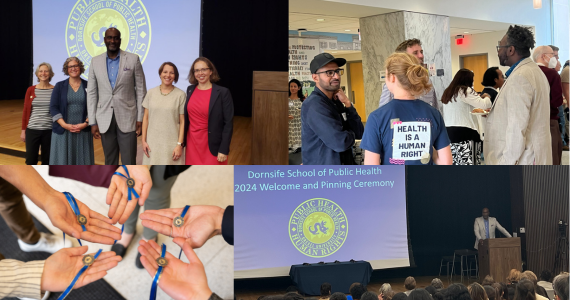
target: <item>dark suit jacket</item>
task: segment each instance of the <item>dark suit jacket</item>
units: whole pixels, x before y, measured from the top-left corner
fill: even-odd
[[[55,86],[51,96],[50,103],[50,113],[52,118],[61,113],[62,118],[67,122],[67,94],[69,86],[69,78],[62,81],[58,82]],[[53,122],[52,132],[62,135],[66,130],[60,126],[58,122]],[[85,95],[85,99],[87,99],[86,89],[87,87],[87,81],[81,79],[82,83],[82,90]],[[83,115],[81,120],[87,120],[87,103],[85,103],[85,107]],[[83,131],[91,131],[91,127],[87,126]]]
[[[214,84],[213,83],[211,97],[209,105],[208,122],[208,144],[211,154],[216,156],[220,153],[227,155],[229,154],[229,148],[233,131],[233,119],[234,111],[233,100],[230,92],[227,88]],[[184,127],[184,140],[183,147],[185,147],[187,143],[187,136],[190,124],[189,116],[187,107],[193,92],[196,86],[192,85],[187,88],[187,98],[184,111],[185,120]]]

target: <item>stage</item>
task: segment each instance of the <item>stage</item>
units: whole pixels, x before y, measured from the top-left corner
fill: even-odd
[[[24,100],[4,100],[0,102],[0,132],[0,164],[20,165],[25,164],[25,143],[20,140],[22,115]],[[251,133],[252,128],[251,123],[251,118],[235,116],[234,119],[234,127],[232,139],[230,147],[229,165],[245,165],[250,164],[252,136]],[[94,139],[94,144],[95,164],[100,165],[104,165],[104,155],[100,139]],[[137,164],[142,164],[142,145],[140,136],[137,143]]]

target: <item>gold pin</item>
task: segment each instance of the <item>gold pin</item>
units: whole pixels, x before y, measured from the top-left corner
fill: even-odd
[[[92,265],[95,259],[94,258],[92,255],[88,255],[84,256],[82,260],[84,265],[90,266],[91,265]]]
[[[78,223],[81,225],[86,225],[87,223],[87,218],[83,215],[81,214],[77,216]]]
[[[168,263],[168,262],[164,257],[160,257],[156,259],[157,264],[160,266],[165,267]]]
[[[133,188],[135,184],[135,182],[133,178],[128,178],[127,180],[127,184],[129,188]]]
[[[173,220],[174,226],[179,228],[183,226],[184,224],[184,219],[182,217],[178,216]]]

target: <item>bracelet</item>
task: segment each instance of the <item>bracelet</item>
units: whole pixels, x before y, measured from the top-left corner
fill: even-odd
[[[78,223],[80,224],[84,232],[85,230],[86,232],[86,227],[83,225],[86,225],[87,221],[87,219],[84,215],[80,214],[80,211],[74,197],[71,193],[67,192],[63,192],[63,193],[66,197],[71,207],[77,218]],[[64,242],[65,244],[65,232],[63,232],[63,236]],[[79,238],[78,239],[80,246],[82,246],[82,244]]]
[[[71,283],[66,289],[60,296],[57,300],[62,300],[67,297],[75,285],[80,276],[86,271],[88,267],[92,265],[102,251],[102,249],[100,249],[94,256],[90,255],[86,255],[83,257],[83,261],[84,265],[80,270]]]

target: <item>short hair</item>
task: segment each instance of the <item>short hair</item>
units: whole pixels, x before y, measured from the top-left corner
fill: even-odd
[[[553,287],[555,296],[556,294],[560,299],[561,300],[568,300],[569,298],[569,277],[568,273],[564,274],[561,274],[555,277],[553,281]]]
[[[412,290],[408,296],[408,300],[432,300],[432,298],[429,292],[426,290],[422,288],[420,288]]]
[[[445,293],[445,300],[471,300],[471,297],[469,292],[466,286],[460,283],[454,283],[456,284],[451,284],[447,289]]]
[[[436,292],[436,293],[432,296],[434,300],[443,300],[445,299],[445,295],[446,289],[441,289],[437,291]]]
[[[552,45],[547,45],[551,48],[552,48],[553,51],[559,51],[559,47]]]
[[[431,282],[431,286],[435,287],[437,289],[441,289],[445,286],[444,285],[441,279],[437,278],[434,278]]]
[[[405,279],[404,285],[407,290],[411,290],[415,289],[416,285],[416,281],[414,277],[410,276]]]
[[[158,75],[159,73],[159,77],[163,71],[165,66],[167,65],[171,66],[174,70],[175,77],[174,82],[175,83],[177,83],[179,78],[179,73],[177,68],[175,64],[171,62],[164,62],[159,68]]]
[[[490,285],[494,283],[495,283],[495,282],[492,276],[490,275],[486,275],[481,284],[481,285],[485,286],[486,285]]]
[[[389,56],[385,63],[387,73],[386,75],[392,74],[397,78],[401,87],[411,93],[412,95],[417,96],[421,95],[431,90],[432,86],[429,80],[429,73],[423,66],[419,65],[417,58],[407,53],[394,53]]]
[[[53,78],[55,74],[54,73],[52,67],[49,63],[45,62],[41,62],[36,69],[35,74],[38,79],[38,82],[40,82],[40,80],[38,75],[40,67],[45,66],[48,68],[49,74],[49,78],[48,83]]]
[[[518,283],[515,288],[515,291],[514,300],[536,300],[536,297],[534,285],[530,280],[526,279],[521,279]]]
[[[483,287],[486,293],[488,299],[491,300],[498,300],[497,297],[498,299],[497,291],[493,286],[489,285],[484,285]]]
[[[196,63],[200,61],[204,62],[212,72],[211,76],[210,77],[210,82],[214,83],[219,81],[221,79],[219,75],[217,70],[214,65],[210,60],[205,57],[198,57],[193,63],[190,69],[190,71],[188,77],[189,82],[193,85],[197,85],[199,83],[198,82],[195,76],[194,69]]]
[[[434,286],[430,285],[428,286],[426,286],[425,289],[432,297],[437,291],[437,290]]]
[[[479,283],[475,282],[468,286],[468,290],[470,295],[471,295],[472,300],[488,300],[488,297],[484,288]]]
[[[331,293],[331,284],[327,282],[325,282],[321,284],[320,289],[320,295],[323,296],[329,296]]]
[[[552,274],[549,270],[545,269],[540,273],[539,277],[541,281],[545,281],[550,282],[550,281],[552,278]]]
[[[570,60],[567,60],[564,65],[563,68],[568,67],[570,64]]]
[[[365,287],[361,284],[356,284],[358,285],[353,286],[349,291],[352,296],[353,299],[361,299],[362,295],[367,291]]]
[[[367,292],[363,293],[360,299],[363,300],[378,300],[378,295],[376,293],[369,291],[365,291]]]
[[[67,76],[69,76],[68,70],[68,66],[69,62],[74,61],[76,61],[78,64],[80,68],[80,74],[82,74],[85,72],[85,68],[83,63],[79,58],[75,57],[70,57],[66,59],[63,65],[63,70],[62,68],[63,73]]]
[[[345,294],[340,292],[336,292],[334,293],[330,296],[329,300],[347,300],[347,298]]]
[[[120,30],[116,27],[110,27],[106,30],[105,31],[104,36],[106,36],[106,32],[110,30],[116,30],[119,34],[119,38],[122,38]]]
[[[409,39],[404,41],[398,45],[395,51],[396,52],[406,52],[407,50],[407,48],[412,47],[416,45],[422,46],[422,44],[420,40],[415,38],[411,39]]]
[[[291,285],[287,287],[285,291],[287,293],[294,292],[298,292],[298,288],[294,285]]]
[[[407,295],[403,292],[398,292],[400,293],[396,293],[392,298],[392,300],[407,300],[408,295]]]
[[[536,61],[544,54],[548,52],[548,51],[547,47],[550,47],[548,46],[539,46],[535,48],[532,54],[532,58],[534,62],[538,62]]]
[[[511,269],[511,270],[509,273],[509,274],[506,279],[507,283],[517,282],[519,281],[521,276],[521,272],[519,270],[515,269]]]
[[[489,67],[484,74],[483,79],[481,83],[484,86],[493,86],[496,84],[495,79],[499,79],[499,74],[498,76],[497,70],[500,68],[496,67]]]
[[[529,270],[525,270],[527,271],[522,272],[520,277],[521,281],[523,279],[527,279],[531,281],[535,285],[536,285],[538,280],[537,281],[537,276],[531,271]]]
[[[516,53],[526,58],[530,56],[530,49],[535,47],[535,41],[534,36],[530,28],[516,25],[512,26],[511,24],[506,34],[507,38],[507,45],[514,46]]]
[[[381,294],[383,299],[384,300],[388,300],[392,299],[394,295],[394,291],[392,289],[390,284],[388,283],[383,283],[379,290],[379,294]]]

